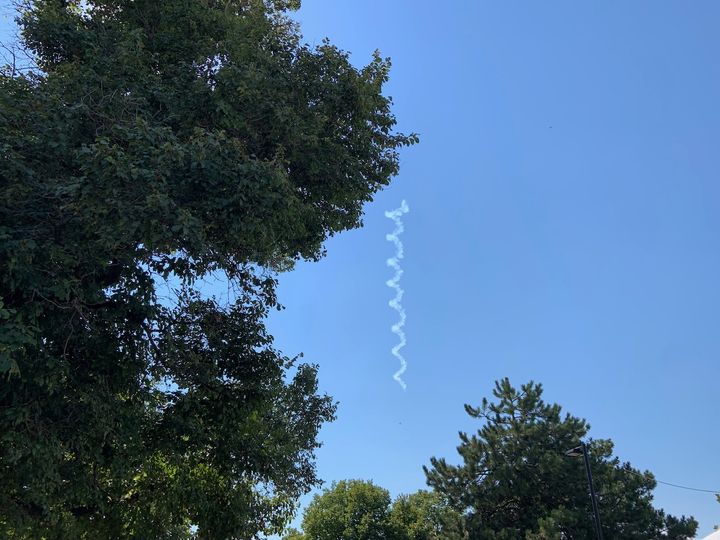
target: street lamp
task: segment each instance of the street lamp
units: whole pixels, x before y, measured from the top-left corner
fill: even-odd
[[[583,441],[579,445],[565,452],[565,456],[576,457],[583,456],[585,465],[589,489],[592,505],[596,535],[598,540],[603,540],[596,494],[594,489],[591,472],[587,448],[587,447]]]

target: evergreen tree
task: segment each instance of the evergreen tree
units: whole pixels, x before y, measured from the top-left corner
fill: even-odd
[[[588,434],[589,426],[585,421],[567,414],[563,416],[559,405],[542,401],[542,386],[531,382],[516,389],[505,379],[496,383],[493,402],[484,399],[480,407],[465,406],[469,415],[485,422],[475,435],[460,433],[461,442],[458,448],[461,459],[460,465],[451,465],[445,459],[431,458],[431,468],[425,468],[428,483],[462,514],[466,533],[471,540],[558,540],[562,539],[589,540],[594,538],[593,520],[583,460],[568,457],[564,454]],[[693,538],[698,523],[692,518],[676,518],[652,507],[652,491],[657,485],[651,472],[641,472],[613,456],[613,443],[609,440],[590,440],[589,447],[592,474],[599,499],[599,508],[605,538],[648,540],[663,538],[679,540]]]

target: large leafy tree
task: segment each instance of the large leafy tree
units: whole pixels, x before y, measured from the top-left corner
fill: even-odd
[[[344,480],[333,484],[320,495],[316,495],[304,512],[302,526],[305,540],[393,540],[392,530],[389,518],[389,512],[391,497],[387,490],[370,482],[358,480]]]
[[[285,534],[284,540],[458,540],[464,538],[459,514],[450,508],[438,493],[420,491],[407,495],[400,495],[392,502],[388,491],[370,482],[356,480],[340,481],[315,497],[306,509],[303,518],[303,534],[293,528]]]
[[[589,425],[583,420],[568,414],[563,416],[559,405],[542,401],[542,385],[531,383],[515,389],[506,378],[496,383],[493,402],[484,399],[480,407],[465,406],[469,415],[484,422],[482,426],[473,436],[461,432],[458,450],[462,462],[452,466],[444,459],[433,458],[426,472],[429,485],[446,498],[463,517],[465,531],[470,539],[529,540],[594,539],[593,521],[583,461],[565,456],[565,452],[588,435]],[[693,538],[697,525],[695,519],[668,515],[652,506],[652,491],[657,484],[651,472],[642,472],[613,456],[613,446],[611,440],[591,440],[589,444],[591,468],[599,498],[599,508],[605,538],[640,539],[650,540],[664,538],[680,540]]]
[[[316,484],[313,453],[319,426],[334,415],[330,398],[318,394],[315,367],[297,363],[275,350],[262,320],[276,304],[274,270],[289,268],[296,259],[318,259],[327,236],[361,225],[362,206],[398,172],[398,148],[416,140],[395,132],[390,100],[381,94],[390,64],[377,55],[365,68],[355,69],[345,53],[326,42],[314,49],[301,44],[298,30],[285,13],[297,3],[280,0],[30,0],[22,3],[19,18],[23,43],[36,62],[36,69],[22,73],[7,68],[0,75],[0,310],[0,536],[18,538],[181,538],[193,533],[200,538],[250,538],[282,528],[299,496]],[[198,293],[200,279],[219,273],[234,286],[236,300],[226,305]],[[163,280],[171,283],[175,298],[163,300]]]
[[[439,493],[421,490],[411,494],[398,496],[393,503],[390,512],[389,519],[397,540],[461,540],[465,538],[460,514],[451,508]]]

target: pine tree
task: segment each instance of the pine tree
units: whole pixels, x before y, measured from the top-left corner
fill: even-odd
[[[458,450],[462,462],[458,465],[449,464],[445,459],[431,458],[431,467],[425,469],[429,485],[446,498],[452,507],[463,515],[464,527],[470,540],[558,540],[562,539],[589,540],[594,538],[593,520],[583,460],[566,457],[565,452],[587,436],[590,426],[586,421],[567,414],[563,416],[559,405],[542,401],[542,386],[531,382],[516,389],[505,379],[496,383],[493,403],[484,398],[480,407],[465,406],[470,417],[484,421],[482,426],[474,436],[461,432]],[[652,507],[652,491],[657,484],[650,472],[641,472],[613,456],[613,443],[609,440],[590,440],[588,444],[594,482],[599,498],[599,508],[605,538],[649,540],[664,538],[679,540],[693,538],[698,523],[692,518],[676,518]]]

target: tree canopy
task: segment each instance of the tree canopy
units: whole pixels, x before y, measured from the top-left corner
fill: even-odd
[[[283,529],[300,495],[318,483],[314,465],[317,431],[335,412],[331,399],[317,392],[316,368],[285,356],[274,348],[263,319],[276,304],[274,271],[290,268],[295,260],[320,258],[326,237],[361,225],[362,206],[398,172],[398,149],[417,140],[395,132],[390,100],[381,93],[390,65],[377,54],[365,68],[353,67],[347,54],[326,41],[316,48],[302,45],[299,30],[285,13],[298,2],[275,0],[37,0],[22,2],[19,17],[22,39],[38,66],[24,74],[7,67],[0,74],[0,366],[0,534],[13,538],[184,538],[197,526],[197,538],[251,538]],[[218,272],[234,286],[234,301],[227,305],[199,293],[199,280]],[[173,298],[162,297],[169,282]]]
[[[469,538],[481,540],[553,540],[570,539],[581,540],[594,538],[593,520],[583,460],[566,456],[565,452],[587,436],[590,427],[586,421],[562,412],[560,405],[544,403],[542,386],[531,382],[516,389],[505,379],[496,383],[493,402],[484,399],[480,407],[466,406],[467,414],[484,422],[475,435],[460,432],[460,464],[452,465],[442,458],[431,458],[431,467],[425,468],[429,485],[446,498],[451,506],[463,516],[464,527]],[[640,539],[648,540],[662,538],[681,540],[693,538],[698,524],[694,519],[668,515],[652,506],[652,493],[657,483],[649,471],[642,472],[613,456],[613,443],[609,440],[590,440],[588,444],[593,478],[599,501],[599,509],[605,538]]]
[[[302,524],[303,532],[292,529],[286,533],[283,540],[460,540],[461,536],[457,536],[459,516],[447,506],[439,494],[424,491],[398,496],[392,503],[389,491],[370,482],[358,480],[347,480],[335,483],[321,494],[315,496],[304,512]]]
[[[305,540],[335,540],[339,538],[346,540],[378,540],[391,538],[389,511],[391,497],[387,490],[370,482],[355,480],[344,480],[334,484],[320,495],[316,495],[305,511],[302,524]]]
[[[355,480],[338,482],[313,499],[305,511],[302,523],[303,531],[289,530],[284,540],[593,540],[595,536],[591,502],[583,459],[565,455],[583,439],[588,440],[590,465],[598,500],[604,538],[646,540],[688,540],[694,537],[698,523],[691,517],[676,517],[652,506],[655,481],[652,473],[640,471],[613,455],[612,441],[586,439],[591,426],[584,420],[562,412],[560,405],[544,403],[542,385],[531,382],[516,389],[504,378],[496,383],[492,401],[484,399],[479,407],[465,406],[469,415],[484,422],[476,434],[460,433],[460,463],[454,466],[441,458],[431,458],[431,467],[425,467],[428,484],[433,490],[398,496],[392,503],[389,491],[370,482]]]
[[[463,540],[464,536],[462,529],[461,516],[447,504],[446,500],[437,492],[421,490],[414,493],[398,496],[392,504],[389,517],[392,529],[398,540]]]

